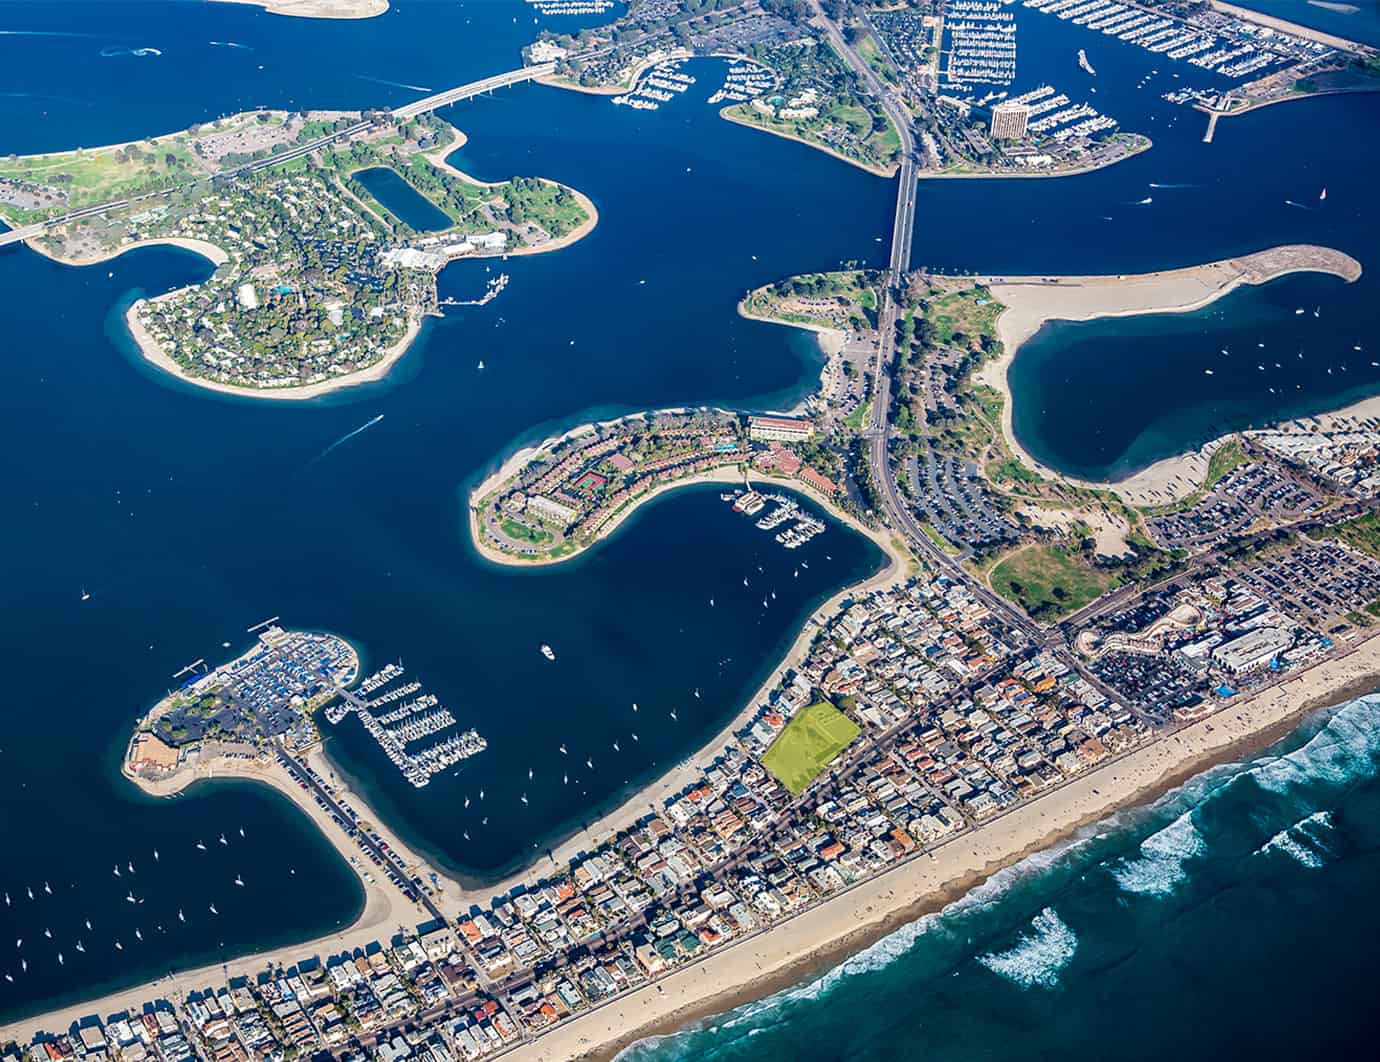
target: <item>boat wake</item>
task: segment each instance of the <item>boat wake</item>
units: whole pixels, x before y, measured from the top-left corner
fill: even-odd
[[[1058,985],[1060,976],[1072,960],[1077,950],[1078,937],[1059,917],[1052,907],[1046,907],[1032,919],[1031,931],[1022,934],[1015,945],[1006,951],[978,956],[977,961],[994,973],[1023,988],[1053,988]]]
[[[1148,187],[1155,189],[1188,189],[1202,187],[1199,183],[1171,183],[1149,182]]]
[[[358,428],[351,431],[334,442],[309,462],[308,467],[316,464],[346,442],[383,420],[385,414],[379,414]]]
[[[157,57],[163,54],[161,50],[153,47],[140,47],[136,48],[116,47],[101,48],[100,55],[104,57],[134,56],[139,57]]]
[[[224,41],[212,40],[207,43],[212,46],[230,48],[240,50],[253,50],[252,46],[246,45],[241,43],[230,41]]]
[[[398,82],[382,78],[361,74],[357,74],[353,76],[358,79],[397,88],[431,94],[434,90],[428,87]]]

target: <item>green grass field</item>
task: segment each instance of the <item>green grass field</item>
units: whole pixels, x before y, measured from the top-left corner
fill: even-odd
[[[1005,307],[994,299],[988,291],[974,288],[945,295],[930,301],[927,308],[927,315],[935,328],[937,337],[941,343],[952,344],[955,333],[962,333],[973,341],[984,335],[995,334],[995,321]]]
[[[1316,537],[1338,539],[1356,549],[1372,556],[1380,557],[1380,514],[1368,513],[1328,528],[1312,532]]]
[[[1050,619],[1070,613],[1094,600],[1112,586],[1113,578],[1110,574],[1090,568],[1063,548],[1037,545],[1014,552],[991,569],[990,582],[996,592],[1022,606],[1032,617]]]
[[[859,735],[860,728],[831,704],[821,702],[803,709],[790,721],[762,758],[763,765],[793,794],[800,794],[836,755]]]

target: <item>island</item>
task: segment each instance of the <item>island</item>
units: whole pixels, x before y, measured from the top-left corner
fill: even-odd
[[[199,252],[216,268],[205,282],[137,301],[125,313],[130,332],[149,363],[198,387],[259,398],[303,399],[384,377],[418,335],[425,317],[443,313],[435,278],[449,262],[462,257],[498,257],[554,251],[583,237],[597,224],[597,211],[586,195],[551,180],[517,177],[501,183],[484,183],[447,165],[445,155],[465,142],[462,134],[432,114],[401,120],[388,113],[258,111],[131,144],[0,160],[0,218],[17,227],[50,222],[29,244],[66,264],[92,264],[137,247],[164,242]],[[507,281],[501,273],[471,302],[487,302]]]

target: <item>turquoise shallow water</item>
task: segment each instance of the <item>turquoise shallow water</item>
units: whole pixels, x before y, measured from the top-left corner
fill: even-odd
[[[1081,834],[1076,840],[1003,872],[946,910],[899,930],[828,973],[684,1032],[636,1045],[619,1056],[624,1062],[890,1060],[1102,1059],[1222,1058],[1370,1058],[1380,1023],[1371,1004],[1371,944],[1380,932],[1373,894],[1380,868],[1380,701],[1352,702],[1258,758],[1213,769],[1146,809],[1124,813]]]

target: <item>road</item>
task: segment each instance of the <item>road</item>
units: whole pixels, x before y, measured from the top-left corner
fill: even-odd
[[[38,237],[73,221],[125,208],[144,201],[162,198],[174,192],[190,189],[220,179],[243,177],[311,154],[332,143],[347,141],[375,125],[372,120],[364,119],[346,128],[309,141],[261,160],[193,180],[174,187],[73,211],[51,220],[0,233],[0,247]],[[389,111],[396,121],[405,121],[466,99],[554,73],[555,65],[550,63],[523,67],[439,92]]]

